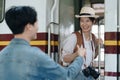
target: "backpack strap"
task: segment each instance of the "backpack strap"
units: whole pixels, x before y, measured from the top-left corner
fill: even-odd
[[[77,39],[76,45],[74,49],[74,52],[78,51],[77,50],[77,45],[81,46],[82,44],[84,48],[83,38],[82,35],[80,31],[77,31],[72,33],[75,34]],[[98,49],[96,45],[96,38],[94,34],[92,32],[92,39],[94,44],[95,50],[95,59],[98,54]]]
[[[76,34],[77,41],[76,45],[74,49],[74,52],[77,51],[77,45],[81,46],[81,44],[83,44],[82,34],[78,31],[74,32],[75,36]]]

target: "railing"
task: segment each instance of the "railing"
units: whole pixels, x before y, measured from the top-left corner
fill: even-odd
[[[101,45],[98,45],[98,61],[94,63],[94,66],[99,70],[97,71],[101,74],[100,75],[98,79],[99,80],[103,80],[100,78],[104,77],[104,61],[101,61]],[[98,38],[101,38],[100,32],[101,33],[100,25],[104,23],[100,23],[100,20],[104,19],[104,17],[99,17],[98,20]]]
[[[51,27],[53,27],[55,25],[60,25],[58,23],[52,22],[50,24],[49,22],[48,29],[48,54],[50,57],[51,49]]]

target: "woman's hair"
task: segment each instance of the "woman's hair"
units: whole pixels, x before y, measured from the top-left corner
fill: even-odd
[[[93,17],[88,17],[93,23],[95,20],[95,18]]]
[[[37,20],[37,14],[34,8],[27,6],[13,6],[15,7],[11,7],[6,13],[5,16],[5,20],[8,26],[11,30],[13,33],[14,34],[19,34],[23,32],[25,27],[25,25],[29,24],[27,23],[34,25],[34,24]]]
[[[93,23],[96,19],[93,17],[88,17]],[[80,22],[80,17],[79,20]]]

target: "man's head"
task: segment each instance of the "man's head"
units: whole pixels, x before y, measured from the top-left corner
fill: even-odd
[[[23,32],[24,30],[25,25],[29,24],[27,23],[34,25],[34,24],[37,20],[37,16],[36,12],[33,8],[26,6],[19,6],[17,7],[13,7],[9,9],[6,13],[5,18],[7,24],[13,33],[14,34],[19,34]]]
[[[33,7],[25,6],[15,6],[11,8],[6,12],[5,17],[6,22],[9,28],[10,28],[14,35],[21,34],[22,34],[26,31],[24,30],[27,30],[30,26],[35,27],[36,24],[35,24],[37,21],[37,14],[35,10],[36,9],[31,8]]]

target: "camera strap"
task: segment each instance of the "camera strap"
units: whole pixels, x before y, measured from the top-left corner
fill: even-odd
[[[84,48],[85,48],[84,40],[82,31],[77,31],[73,33],[76,35],[77,39],[76,48],[75,46],[74,51],[75,53],[77,49],[77,45],[79,45]],[[93,35],[91,32],[90,37],[91,42],[90,43],[92,51],[92,60],[91,64],[92,66],[95,54],[95,38],[94,33]],[[84,61],[85,62],[86,60],[86,56]],[[87,67],[86,64],[85,65],[85,67]]]
[[[90,44],[92,51],[92,60],[90,64],[91,65],[93,65],[93,63],[95,52],[95,48],[94,43],[92,37],[93,39],[92,34],[90,34]],[[83,41],[82,45],[83,43],[83,48],[85,48],[85,37],[83,33],[81,33],[82,35],[82,43]],[[85,63],[84,65],[85,68],[88,67]],[[86,56],[83,58],[85,58],[85,62],[86,62]]]

